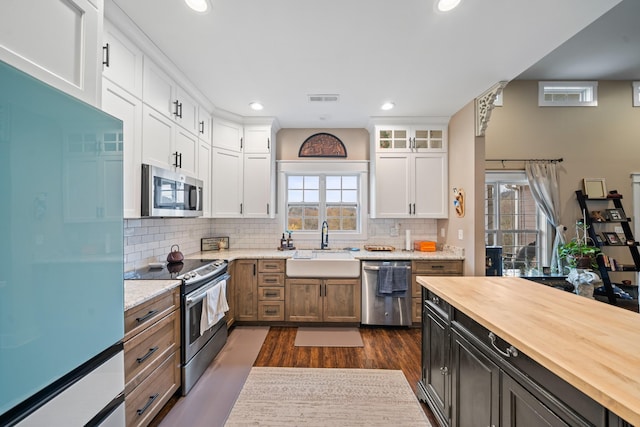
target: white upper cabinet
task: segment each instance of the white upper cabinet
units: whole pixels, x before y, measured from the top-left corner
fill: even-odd
[[[2,0],[0,19],[0,59],[43,81],[92,105],[100,105],[101,89],[103,5],[103,0]]]
[[[249,153],[244,155],[244,164],[243,195],[242,216],[246,218],[262,218],[273,217],[273,207],[271,198],[272,188],[270,176],[271,172],[271,158],[270,154],[253,154]]]
[[[376,125],[372,140],[375,153],[375,161],[373,165],[375,179],[372,188],[371,218],[446,218],[448,214],[447,196],[448,180],[448,165],[446,125],[440,124],[430,125]]]
[[[123,189],[124,197],[123,202],[125,218],[139,218],[141,207],[141,151],[142,129],[142,101],[109,80],[104,80],[102,87],[102,109],[113,116],[119,118],[123,123],[123,177],[125,185]]]
[[[271,153],[271,126],[248,125],[244,125],[244,139],[243,148],[245,153]]]
[[[132,43],[108,21],[105,20],[103,38],[104,54],[102,71],[103,76],[138,98],[142,98],[143,55],[141,51]]]
[[[178,108],[177,114],[174,114],[175,121],[187,130],[195,135],[199,135],[199,127],[198,123],[199,115],[199,107],[196,101],[185,91],[180,87],[176,85],[176,94],[175,96]]]
[[[214,118],[212,128],[212,146],[238,152],[242,151],[243,126],[240,124],[216,118]]]
[[[212,157],[212,172],[211,176],[212,182],[211,200],[212,206],[212,216],[218,218],[237,218],[242,216],[243,162],[243,154],[236,151],[219,148],[214,146]]]
[[[169,118],[173,119],[179,111],[179,106],[175,99],[176,87],[175,83],[162,69],[146,57],[144,58],[143,91],[143,97],[144,103],[152,107],[162,114]]]
[[[375,152],[447,152],[447,143],[446,126],[438,125],[423,125],[401,126],[390,125],[392,126],[375,126]]]
[[[200,139],[198,149],[198,178],[202,180],[204,184],[203,195],[203,217],[211,217],[211,195],[212,172],[211,168],[212,156],[212,148],[210,144]]]
[[[210,145],[212,144],[212,119],[211,114],[202,107],[199,107],[198,112],[198,135],[200,140],[205,142]]]

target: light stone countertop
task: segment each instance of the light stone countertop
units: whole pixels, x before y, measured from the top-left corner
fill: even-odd
[[[362,260],[464,260],[464,256],[454,251],[443,251],[427,252],[396,250],[394,251],[369,251],[362,250],[358,251],[352,251],[354,258]],[[186,258],[199,259],[223,259],[230,261],[237,259],[285,259],[293,257],[296,251],[295,250],[285,251],[265,249],[231,249],[227,250],[198,252],[190,255]]]
[[[181,284],[180,280],[125,280],[124,295],[124,307],[125,311],[137,305],[141,304],[162,293],[170,290]],[[455,251],[443,251],[427,252],[396,250],[391,252],[383,251],[361,251],[353,251],[354,258],[362,260],[463,260],[465,257]],[[228,250],[199,252],[188,255],[184,258],[195,259],[224,259],[230,262],[237,259],[285,259],[293,257],[295,250],[287,251],[264,249],[230,249]]]
[[[158,295],[170,291],[181,284],[181,280],[124,280],[124,310],[126,311],[153,298]]]

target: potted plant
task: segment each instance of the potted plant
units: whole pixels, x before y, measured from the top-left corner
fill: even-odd
[[[558,247],[558,254],[559,258],[565,260],[569,268],[576,268],[585,269],[598,267],[596,260],[596,258],[601,252],[599,248],[590,244],[584,240],[573,240]]]

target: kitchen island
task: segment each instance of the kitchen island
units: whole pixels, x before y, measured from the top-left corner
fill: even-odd
[[[417,280],[423,287],[424,312],[423,321],[423,378],[420,383],[423,399],[432,407],[442,425],[463,425],[471,414],[479,425],[513,425],[524,407],[533,408],[526,420],[543,419],[551,425],[640,425],[640,330],[640,317],[636,313],[519,278],[503,277],[433,277],[419,276]],[[473,394],[468,387],[479,386]],[[479,374],[475,379],[469,379],[471,374]],[[517,425],[536,425],[524,422]],[[474,396],[473,404],[467,399]]]

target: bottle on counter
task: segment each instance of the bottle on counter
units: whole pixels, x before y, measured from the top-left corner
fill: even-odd
[[[287,244],[287,248],[291,249],[293,246],[292,234],[289,230],[288,235]]]
[[[280,241],[280,249],[286,249],[287,247],[287,239],[285,237],[285,233],[282,233],[282,237]]]

